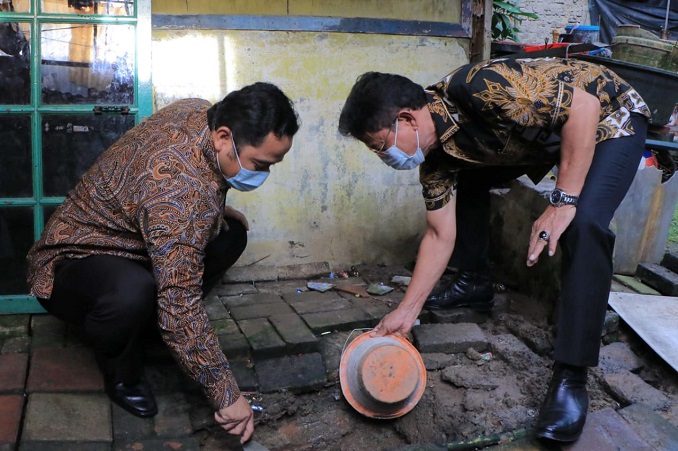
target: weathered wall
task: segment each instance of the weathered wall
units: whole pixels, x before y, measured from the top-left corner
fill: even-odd
[[[153,13],[173,14],[192,14],[271,15],[351,17],[437,21],[452,23],[460,22],[461,13],[460,3],[467,0],[282,0],[152,0],[152,7]]]
[[[291,151],[282,163],[273,167],[271,175],[264,186],[250,193],[229,192],[227,202],[245,213],[250,222],[249,246],[238,264],[245,265],[263,258],[266,264],[283,264],[318,261],[327,261],[340,265],[364,262],[381,263],[401,263],[413,260],[424,228],[424,209],[417,171],[395,171],[387,167],[356,141],[342,137],[337,133],[338,117],[344,100],[358,75],[371,70],[400,73],[422,84],[435,81],[452,69],[468,61],[466,41],[448,38],[331,33],[246,31],[197,31],[153,30],[153,82],[157,109],[182,97],[197,96],[216,102],[228,92],[259,80],[275,83],[295,102],[302,124]]]
[[[552,43],[552,28],[564,29],[566,25],[579,21],[581,25],[586,25],[590,24],[590,18],[588,8],[588,0],[552,0],[548,1],[538,0],[519,0],[518,5],[523,11],[535,13],[540,17],[536,20],[525,20],[517,27],[520,29],[519,38],[521,42],[539,45],[544,43],[546,38]]]

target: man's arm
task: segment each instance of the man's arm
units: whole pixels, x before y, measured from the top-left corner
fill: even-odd
[[[594,155],[597,129],[600,118],[600,102],[596,97],[578,88],[574,88],[573,97],[569,116],[561,130],[561,155],[556,186],[569,194],[578,196],[581,192]],[[533,266],[538,260],[539,256],[548,243],[548,256],[552,256],[555,252],[559,238],[574,218],[576,211],[576,206],[567,205],[556,207],[549,205],[546,210],[535,222],[532,228],[527,262],[527,266]],[[540,240],[538,236],[541,231],[547,231],[550,236],[549,241]]]
[[[417,261],[411,282],[400,305],[395,310],[384,317],[371,333],[372,336],[382,336],[390,334],[406,335],[410,332],[420,312],[427,297],[443,273],[449,261],[454,247],[456,234],[456,194],[443,208],[426,212],[427,228],[419,248]]]
[[[175,152],[171,148],[162,154],[166,158],[154,158],[154,167],[146,183],[146,196],[141,199],[136,213],[140,231],[146,244],[157,286],[158,319],[161,335],[179,364],[190,377],[200,384],[208,400],[217,411],[235,403],[240,397],[239,388],[221,348],[202,301],[202,279],[204,268],[204,251],[216,226],[222,219],[222,212],[210,196],[201,196],[198,192],[197,183],[193,184],[187,178],[175,178],[170,186],[165,186],[159,176],[171,173],[171,168],[180,167],[180,162],[175,161]],[[201,198],[201,203],[192,200]]]

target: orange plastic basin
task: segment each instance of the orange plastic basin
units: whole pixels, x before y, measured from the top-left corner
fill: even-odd
[[[352,407],[365,416],[384,419],[402,416],[414,408],[422,396],[426,386],[426,370],[420,355],[414,346],[407,340],[398,336],[370,337],[368,333],[363,333],[350,343],[342,354],[339,371],[342,393]]]

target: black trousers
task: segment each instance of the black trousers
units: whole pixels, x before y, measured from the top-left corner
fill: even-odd
[[[99,255],[80,259],[65,260],[57,266],[51,299],[38,299],[42,306],[51,314],[80,328],[94,348],[97,361],[107,383],[123,382],[129,384],[137,383],[143,374],[143,353],[140,339],[145,329],[153,326],[156,309],[156,286],[151,267],[125,258],[106,255]],[[245,249],[247,242],[247,233],[243,225],[237,220],[227,219],[229,228],[208,244],[205,250],[203,284],[203,293],[207,294],[217,283],[225,271],[235,263]]]
[[[597,366],[600,341],[609,294],[613,269],[612,259],[615,237],[609,226],[614,214],[632,183],[645,146],[647,122],[643,116],[632,114],[631,120],[636,133],[631,136],[604,141],[598,144],[578,204],[575,218],[559,240],[562,256],[561,268],[562,288],[557,318],[557,331],[554,358],[557,362],[581,366]],[[490,187],[522,175],[526,170],[515,167],[491,167],[461,171],[457,189],[457,240],[450,264],[460,269],[480,272],[489,270],[489,245]],[[527,254],[528,243],[524,243]]]

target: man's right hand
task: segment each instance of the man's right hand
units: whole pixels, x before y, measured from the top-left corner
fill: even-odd
[[[233,404],[216,412],[214,416],[216,421],[229,433],[235,435],[241,435],[241,443],[247,442],[252,436],[254,429],[253,411],[244,396],[240,396]]]
[[[370,333],[370,337],[379,337],[391,334],[394,334],[403,337],[407,337],[413,326],[421,309],[409,309],[402,307],[402,303],[398,308],[386,315]]]

